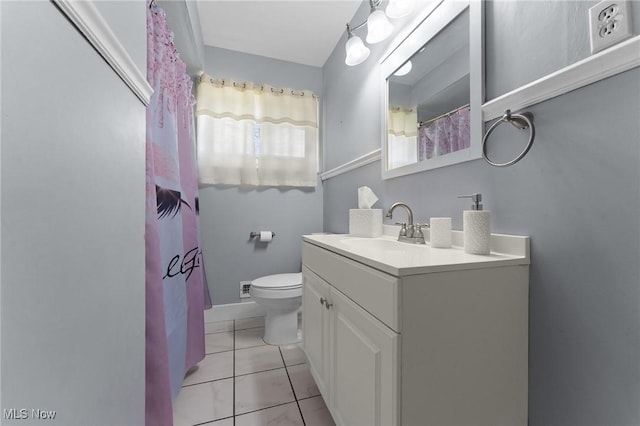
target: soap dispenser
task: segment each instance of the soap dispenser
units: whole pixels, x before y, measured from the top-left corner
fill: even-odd
[[[472,254],[480,254],[485,255],[490,254],[491,244],[490,211],[482,210],[482,196],[479,192],[474,194],[460,196],[457,198],[471,198],[473,202],[471,209],[463,211],[463,218],[464,252]]]

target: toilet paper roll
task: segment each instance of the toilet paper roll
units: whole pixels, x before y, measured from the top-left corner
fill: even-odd
[[[480,210],[463,211],[464,248],[464,252],[472,254],[490,254],[491,242],[490,215],[490,211]]]
[[[452,219],[449,217],[435,217],[430,219],[430,243],[433,248],[450,248],[452,245]]]
[[[273,235],[272,231],[260,231],[259,240],[261,242],[268,242],[272,241]]]

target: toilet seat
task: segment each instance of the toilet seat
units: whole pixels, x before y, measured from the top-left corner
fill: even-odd
[[[288,290],[300,288],[302,287],[302,273],[286,273],[284,274],[277,274],[261,277],[252,281],[252,287],[267,290]]]

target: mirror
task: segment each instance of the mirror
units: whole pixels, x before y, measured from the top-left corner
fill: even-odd
[[[482,121],[481,116],[481,106],[483,98],[482,61],[482,4],[478,1],[466,2],[455,0],[445,0],[404,39],[395,44],[391,53],[381,63],[385,99],[383,110],[382,177],[386,179],[481,158]]]

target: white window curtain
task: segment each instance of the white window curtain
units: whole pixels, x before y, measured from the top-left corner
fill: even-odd
[[[418,127],[417,116],[417,107],[409,107],[391,106],[389,111],[388,134],[388,168],[392,169],[417,162],[417,131]]]
[[[239,83],[229,80],[217,80],[205,74],[201,78],[198,86],[196,111],[198,130],[197,134],[199,182],[209,184],[315,187],[317,182],[318,122],[318,97],[310,91],[298,91],[276,88],[266,85],[257,86],[250,82]]]

